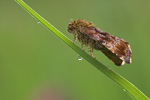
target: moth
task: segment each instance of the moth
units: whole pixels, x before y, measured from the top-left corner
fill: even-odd
[[[131,51],[129,43],[124,40],[112,35],[108,34],[108,33],[101,30],[95,27],[91,22],[87,22],[86,20],[78,19],[76,20],[74,20],[68,24],[68,32],[73,34],[74,36],[74,44],[78,39],[80,43],[81,41],[81,48],[83,48],[83,46],[88,47],[86,46],[90,46],[90,54],[93,58],[93,50],[99,50],[103,52],[110,60],[114,62],[115,65],[120,66],[124,64],[125,63],[129,64],[131,63],[132,55],[132,51]]]

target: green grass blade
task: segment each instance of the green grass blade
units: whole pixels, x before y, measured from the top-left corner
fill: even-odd
[[[149,100],[149,98],[136,87],[131,83],[120,75],[108,67],[105,66],[95,59],[94,59],[88,54],[82,50],[71,41],[64,35],[52,25],[37,13],[30,7],[24,2],[21,0],[16,0],[18,4],[19,4],[24,8],[35,18],[46,27],[51,31],[64,42],[76,52],[81,56],[95,67],[106,75],[113,80],[125,90],[135,99],[138,100]]]

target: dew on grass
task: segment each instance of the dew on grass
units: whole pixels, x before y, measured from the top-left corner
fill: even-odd
[[[78,60],[82,60],[82,58],[79,54],[77,58]]]

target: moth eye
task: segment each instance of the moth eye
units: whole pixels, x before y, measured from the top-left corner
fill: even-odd
[[[69,24],[68,27],[68,32],[72,33],[74,29],[73,25],[71,24]]]

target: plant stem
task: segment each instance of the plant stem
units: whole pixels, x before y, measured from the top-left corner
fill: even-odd
[[[131,83],[123,77],[108,67],[105,66],[101,63],[95,59],[94,59],[88,54],[82,50],[76,45],[71,41],[64,35],[52,25],[37,13],[30,7],[24,2],[21,0],[16,0],[21,6],[22,7],[26,9],[26,11],[27,11],[35,18],[46,27],[58,37],[70,47],[81,56],[91,64],[106,75],[114,81],[130,94],[134,98],[137,100],[149,100],[149,98],[136,87]]]

